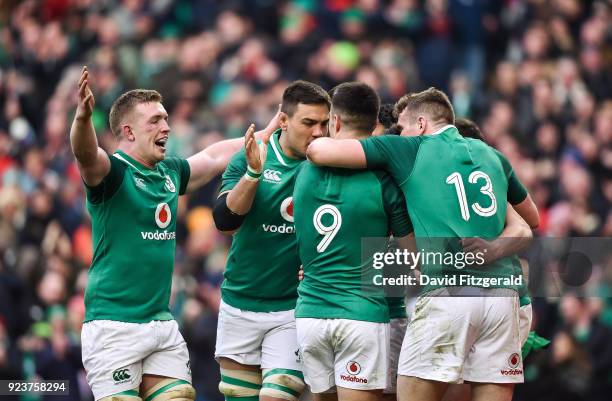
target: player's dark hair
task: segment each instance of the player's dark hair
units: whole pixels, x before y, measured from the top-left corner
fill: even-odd
[[[384,131],[382,135],[401,135],[403,128],[401,125],[397,124],[393,124],[393,125]]]
[[[112,133],[117,137],[119,137],[121,133],[121,123],[125,116],[131,112],[137,105],[142,103],[159,102],[161,103],[163,99],[161,94],[155,90],[135,89],[136,90],[131,90],[119,96],[112,105],[109,116],[109,122]]]
[[[455,119],[453,107],[447,96],[444,92],[432,87],[422,92],[406,94],[399,99],[395,106],[395,111],[398,116],[404,109],[408,108],[410,115],[414,118],[420,114],[427,114],[432,120],[436,122],[440,121],[449,124],[453,124]]]
[[[391,103],[386,103],[381,105],[378,115],[378,121],[383,125],[385,129],[389,129],[395,124],[397,123],[397,116],[394,110],[395,105]]]
[[[296,110],[299,103],[310,105],[325,105],[329,108],[331,104],[330,97],[324,89],[318,85],[313,83],[301,80],[299,80],[291,83],[284,91],[282,99],[281,111],[285,113],[290,117],[293,115]]]
[[[352,129],[369,134],[375,129],[378,119],[380,104],[380,100],[376,91],[366,84],[361,82],[346,82],[335,87],[330,91],[332,99],[332,113],[340,115],[342,122]]]
[[[466,118],[455,118],[455,125],[459,132],[463,137],[472,138],[480,140],[486,143],[486,141],[482,133],[476,123]]]

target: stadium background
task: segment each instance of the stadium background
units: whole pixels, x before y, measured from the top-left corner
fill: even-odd
[[[123,91],[137,87],[157,89],[163,94],[172,129],[167,154],[185,157],[219,139],[240,136],[251,121],[263,128],[274,112],[285,86],[294,79],[308,79],[328,89],[344,80],[362,80],[376,89],[384,102],[394,102],[404,93],[435,86],[448,92],[458,116],[470,117],[479,123],[488,141],[506,154],[540,208],[542,220],[538,236],[612,236],[612,31],[610,2],[566,0],[390,0],[198,1],[174,0],[12,0],[0,4],[0,378],[70,379],[72,400],[91,399],[80,360],[80,328],[84,314],[83,295],[92,254],[90,223],[84,209],[84,192],[68,143],[69,126],[76,106],[76,84],[82,65],[88,64],[96,102],[94,121],[101,143],[109,151],[115,147],[106,122],[111,103]],[[529,359],[525,367],[526,383],[516,389],[516,400],[608,400],[612,385],[612,266],[588,282],[604,295],[597,298],[534,298],[536,331],[553,340],[552,346]],[[218,369],[213,357],[220,284],[229,242],[213,228],[210,208],[219,181],[181,200],[172,308],[190,348],[194,383],[200,401],[217,400]]]

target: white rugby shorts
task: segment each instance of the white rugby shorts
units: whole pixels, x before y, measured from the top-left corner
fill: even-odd
[[[162,321],[153,321],[146,323],[131,323],[107,320],[95,320],[84,323],[81,334],[82,350],[82,361],[87,374],[87,380],[96,400],[121,392],[134,389],[138,390],[144,374],[151,374],[184,380],[191,383],[191,372],[187,346],[174,320]]]

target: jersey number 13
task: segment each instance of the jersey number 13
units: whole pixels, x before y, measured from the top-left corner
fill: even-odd
[[[493,190],[491,179],[487,174],[481,171],[473,171],[468,178],[468,183],[475,184],[481,179],[485,181],[485,184],[480,188],[480,192],[486,195],[491,199],[491,203],[488,207],[484,207],[477,203],[473,203],[471,207],[476,214],[485,217],[489,217],[495,215],[497,208],[497,202]],[[465,188],[461,174],[459,172],[455,172],[446,177],[446,183],[455,186],[462,217],[467,222],[470,218],[470,211],[468,205]]]

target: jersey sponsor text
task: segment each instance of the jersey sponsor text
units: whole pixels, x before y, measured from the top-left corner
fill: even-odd
[[[283,223],[282,225],[278,225],[262,224],[262,229],[263,227],[264,232],[278,233],[285,234],[293,234],[295,233],[295,229],[293,225],[288,225]]]
[[[150,232],[141,231],[141,236],[143,240],[175,240],[176,238],[176,233],[173,231],[169,232],[165,230],[161,232],[157,230],[154,232],[148,231]]]

